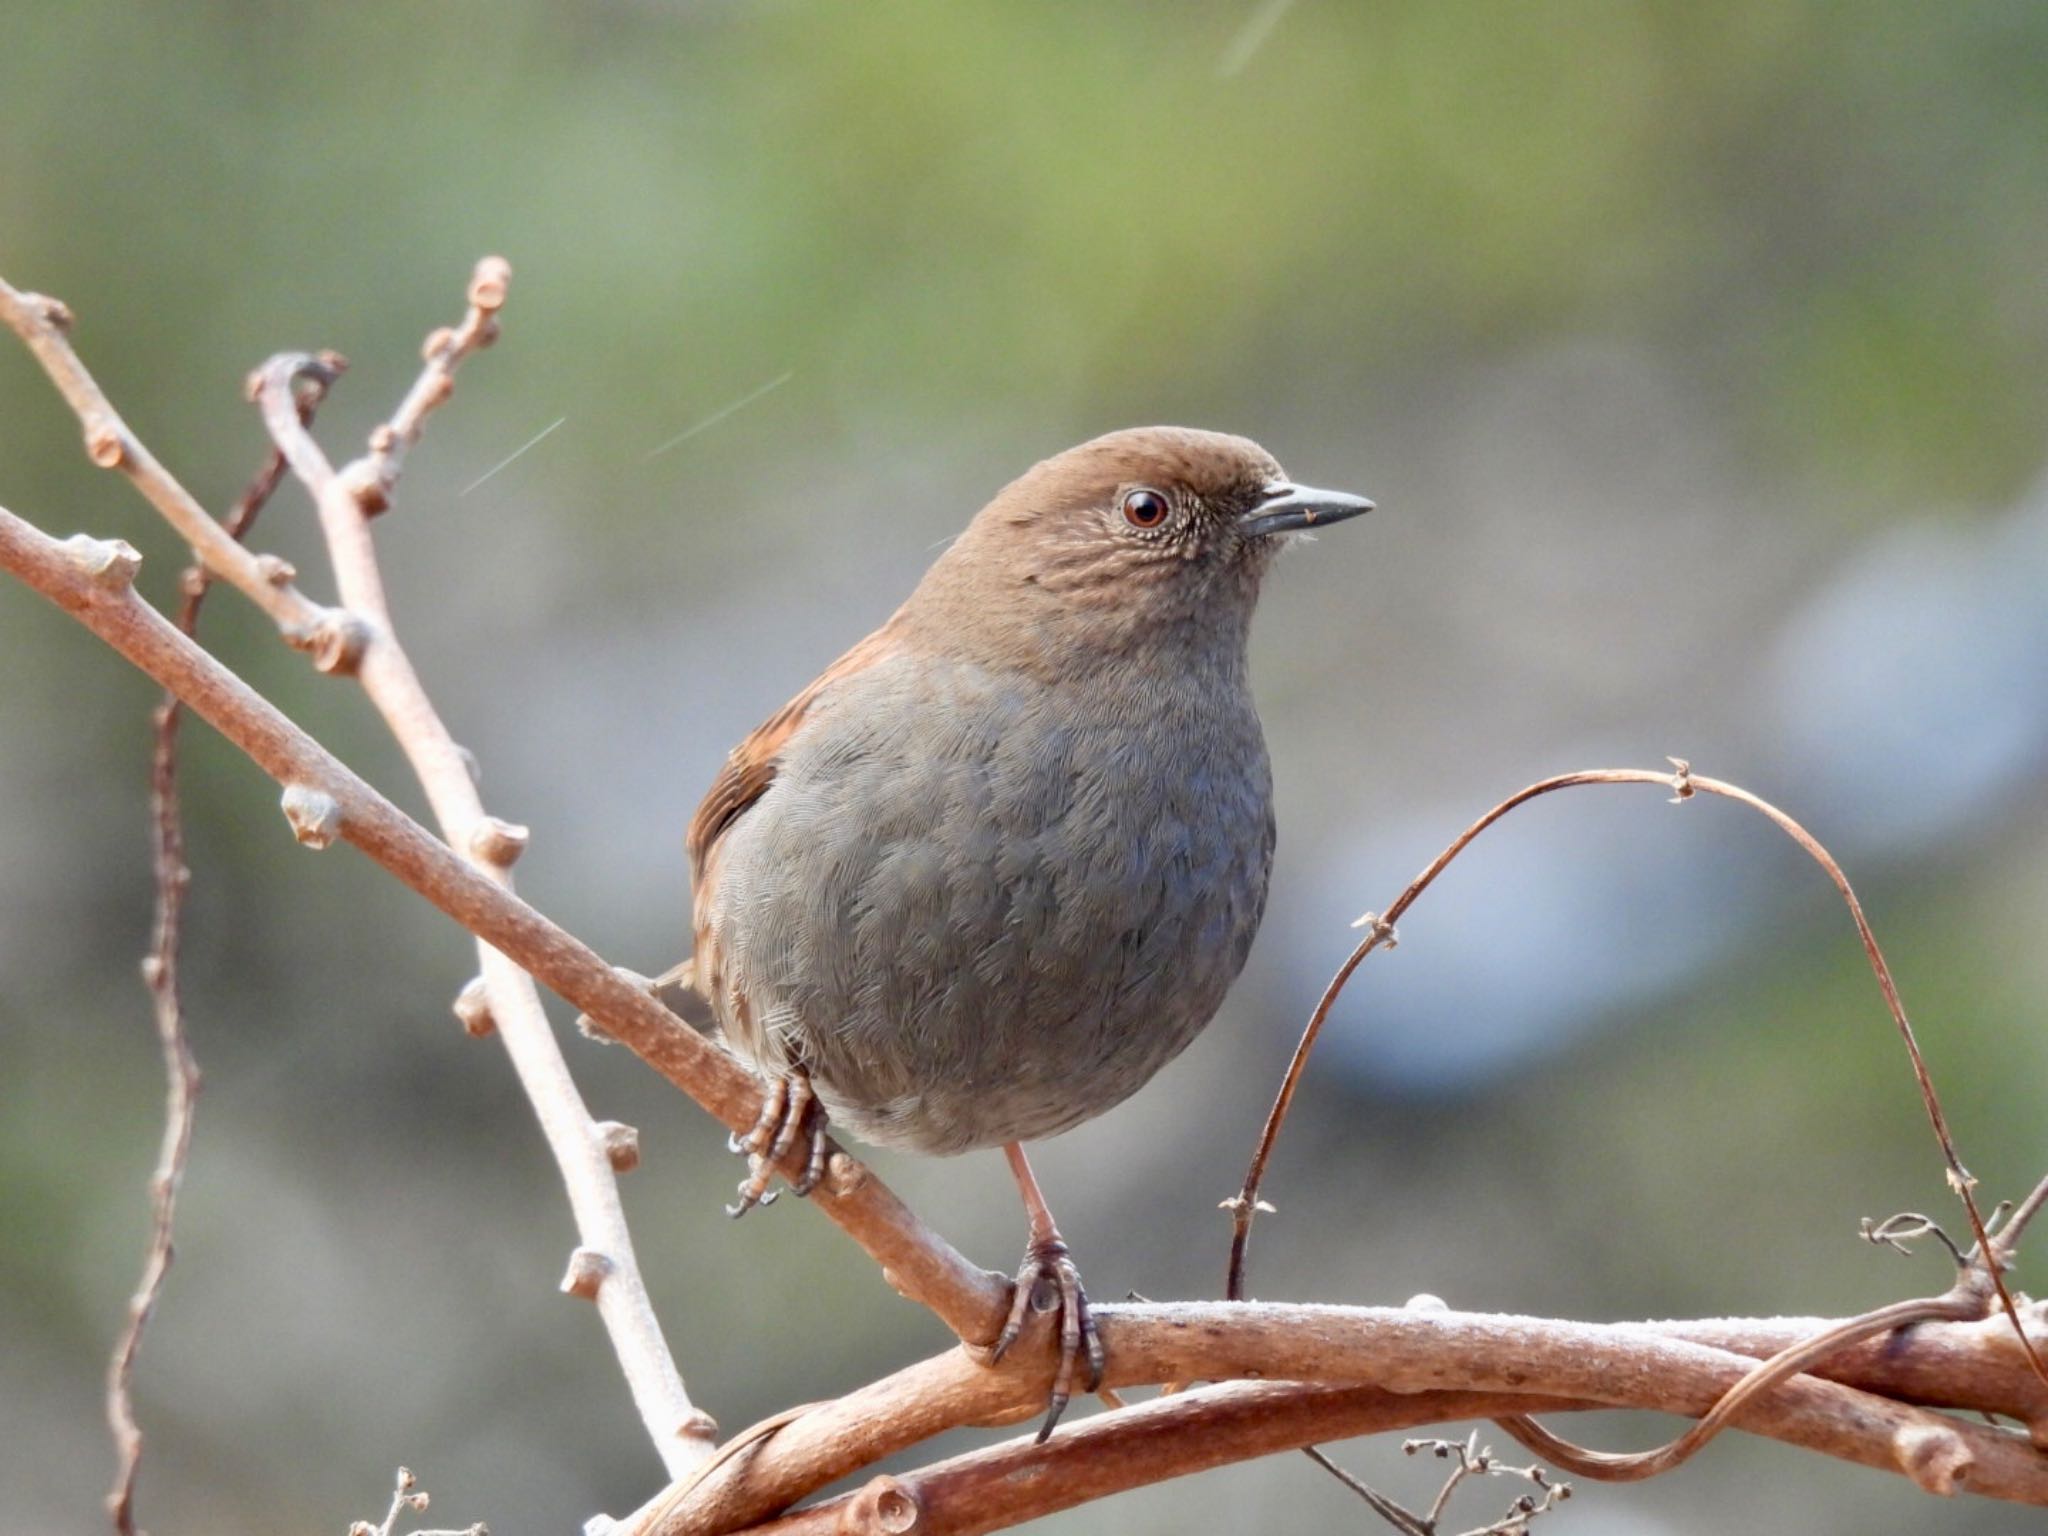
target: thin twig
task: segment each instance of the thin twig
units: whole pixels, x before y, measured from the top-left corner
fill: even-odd
[[[108,1371],[107,1412],[118,1464],[106,1502],[114,1529],[123,1536],[136,1533],[134,1501],[144,1441],[132,1398],[133,1375],[145,1333],[174,1260],[175,1207],[187,1164],[201,1079],[182,1012],[179,969],[184,901],[190,878],[185,852],[177,773],[178,732],[182,711],[176,695],[166,690],[152,716],[154,737],[150,779],[152,858],[155,898],[151,946],[141,966],[166,1073],[165,1123],[157,1165],[150,1179],[151,1229],[141,1277],[129,1303],[127,1321],[113,1348]],[[225,533],[239,543],[284,475],[283,456],[273,449],[224,520]],[[183,572],[177,628],[192,637],[211,579],[197,564]],[[301,408],[309,419],[318,395],[308,395]]]
[[[88,458],[103,468],[119,469],[177,530],[207,569],[236,587],[273,620],[290,643],[312,651],[337,617],[303,596],[274,562],[268,564],[236,542],[134,435],[85,368],[67,338],[74,318],[61,300],[17,290],[0,277],[0,318],[21,338],[81,421]]]
[[[1906,1048],[1925,1111],[1947,1165],[1950,1184],[1966,1210],[1982,1259],[1945,1295],[1885,1306],[1790,1348],[1760,1365],[1685,1433],[1653,1451],[1618,1456],[1578,1447],[1520,1416],[1502,1420],[1502,1428],[1527,1447],[1583,1475],[1631,1481],[1671,1470],[1709,1443],[1744,1401],[1848,1343],[1923,1319],[1983,1315],[1983,1288],[1994,1294],[2033,1370],[2048,1384],[2048,1371],[2019,1317],[2017,1306],[2003,1279],[2004,1251],[1994,1246],[1974,1196],[1975,1181],[1963,1166],[1929,1071],[1879,944],[1846,875],[1824,846],[1788,814],[1744,788],[1692,773],[1689,762],[1674,757],[1672,774],[1646,770],[1591,770],[1557,776],[1523,788],[1470,825],[1414,879],[1382,916],[1369,913],[1359,922],[1369,930],[1327,986],[1311,1015],[1258,1140],[1241,1193],[1224,1203],[1234,1217],[1226,1295],[1243,1298],[1250,1231],[1261,1206],[1259,1194],[1267,1164],[1316,1040],[1338,996],[1367,954],[1394,941],[1394,925],[1452,861],[1486,829],[1523,803],[1559,790],[1593,784],[1651,784],[1670,789],[1675,802],[1703,791],[1736,801],[1765,816],[1822,867],[1847,906],[1891,1017]]]
[[[1675,773],[1646,770],[1591,770],[1555,776],[1519,790],[1470,825],[1418,875],[1384,913],[1360,920],[1370,930],[1335,974],[1310,1016],[1256,1145],[1241,1192],[1225,1203],[1232,1213],[1234,1228],[1225,1291],[1232,1300],[1243,1297],[1248,1246],[1265,1170],[1313,1047],[1338,996],[1368,954],[1392,941],[1396,923],[1451,862],[1485,830],[1521,804],[1559,790],[1593,784],[1649,784],[1670,789],[1677,801],[1702,791],[1734,800],[1764,815],[1822,866],[1847,906],[1898,1033],[1906,1047],[1925,1110],[1948,1167],[1950,1182],[1965,1208],[1981,1251],[1992,1251],[1973,1192],[1975,1181],[1964,1168],[1923,1056],[1876,938],[1844,872],[1823,846],[1788,814],[1741,787],[1692,773],[1689,763],[1673,758]],[[1996,1264],[1990,1264],[1987,1277],[2036,1369],[2048,1383],[2048,1372],[2019,1323],[2016,1307]]]
[[[416,1476],[406,1467],[400,1465],[395,1475],[393,1496],[383,1521],[375,1525],[367,1521],[356,1521],[350,1526],[349,1536],[395,1536],[398,1521],[403,1514],[424,1512],[429,1506],[430,1498],[426,1491],[418,1489]],[[408,1536],[489,1536],[488,1530],[481,1521],[459,1531],[414,1529]]]
[[[466,312],[458,325],[433,333],[424,350],[426,366],[393,416],[371,432],[367,454],[337,472],[310,435],[297,407],[299,378],[325,379],[320,359],[289,354],[274,358],[252,376],[253,392],[277,449],[314,498],[344,606],[361,629],[349,667],[382,715],[426,792],[445,839],[487,878],[510,891],[512,864],[526,846],[527,831],[487,815],[469,762],[438,713],[396,635],[369,525],[372,515],[389,507],[407,448],[418,440],[432,411],[452,393],[455,371],[465,358],[494,339],[511,272],[503,259],[485,258],[471,277]],[[478,943],[484,1005],[510,1055],[562,1175],[580,1240],[563,1289],[596,1302],[643,1421],[671,1477],[684,1475],[711,1454],[717,1425],[692,1404],[658,1322],[640,1272],[605,1138],[574,1084],[530,976],[500,951]]]

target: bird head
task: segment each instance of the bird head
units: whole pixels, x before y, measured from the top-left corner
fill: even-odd
[[[928,574],[912,603],[936,631],[949,630],[980,643],[1008,636],[1016,650],[1115,654],[1157,641],[1183,647],[1205,634],[1240,648],[1262,578],[1277,550],[1302,531],[1357,516],[1374,508],[1364,497],[1298,485],[1259,444],[1233,435],[1175,427],[1151,427],[1112,432],[1042,461],[997,494]]]

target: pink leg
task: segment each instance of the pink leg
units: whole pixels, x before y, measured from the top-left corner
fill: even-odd
[[[1037,1438],[1042,1443],[1050,1436],[1071,1398],[1081,1358],[1087,1359],[1086,1391],[1099,1389],[1105,1365],[1104,1349],[1090,1312],[1080,1279],[1020,1143],[1010,1143],[1004,1149],[1026,1209],[1030,1229],[1024,1259],[1015,1280],[1011,1312],[993,1348],[991,1357],[999,1361],[1021,1334],[1032,1312],[1060,1312],[1059,1359],[1046,1416]]]

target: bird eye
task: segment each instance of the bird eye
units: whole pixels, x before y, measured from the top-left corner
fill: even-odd
[[[1167,518],[1170,508],[1166,497],[1156,490],[1141,487],[1126,492],[1122,500],[1122,511],[1128,523],[1135,528],[1150,530],[1159,527]]]

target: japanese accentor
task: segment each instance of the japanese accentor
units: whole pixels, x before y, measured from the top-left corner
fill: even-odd
[[[695,988],[709,999],[728,1043],[772,1084],[735,1215],[763,1199],[772,1166],[806,1133],[814,1149],[803,1191],[823,1167],[823,1117],[875,1144],[943,1155],[1003,1144],[1028,1209],[1030,1242],[998,1353],[1015,1339],[1040,1288],[1061,1307],[1061,1356],[1046,1433],[1066,1401],[1085,1352],[1093,1390],[1103,1361],[1076,1271],[1023,1156],[1022,1142],[1054,1135],[1116,1106],[1181,1051],[1210,1019],[1244,963],[1265,905],[1275,835],[1268,756],[1247,683],[1247,630],[1263,575],[1290,533],[1371,510],[1366,499],[1294,485],[1265,450],[1240,437],[1166,427],[1113,432],[1040,463],[999,493],[929,570],[907,602],[734,750],[691,821]]]

